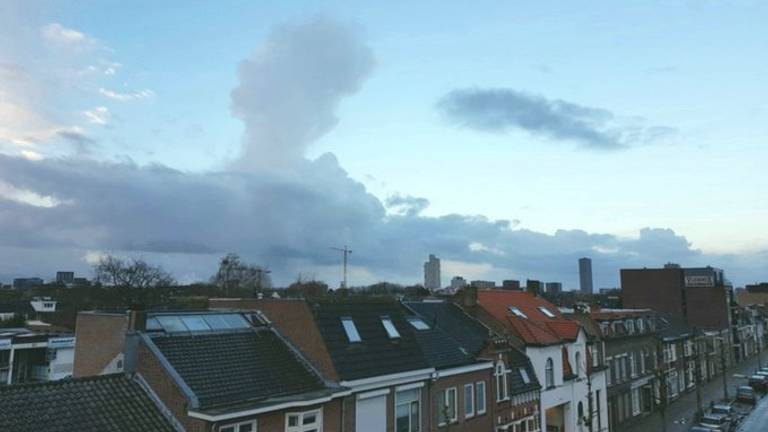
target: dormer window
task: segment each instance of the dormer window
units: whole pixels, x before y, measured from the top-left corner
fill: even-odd
[[[391,319],[387,316],[381,317],[381,321],[390,339],[400,338],[400,335],[394,325]]]
[[[634,334],[634,321],[631,319],[630,319],[626,321],[626,325],[628,334]]]
[[[531,382],[530,379],[530,378],[527,372],[524,368],[519,368],[519,372],[521,376],[522,380],[524,384],[528,384]]]
[[[527,314],[526,316],[518,307],[510,306],[512,307],[509,307],[510,312],[516,316],[522,318],[527,318]]]
[[[361,342],[361,338],[352,318],[346,317],[340,319],[348,339],[350,343],[354,343]]]
[[[554,318],[556,317],[551,311],[544,307],[541,306],[537,308],[545,315],[549,318]]]

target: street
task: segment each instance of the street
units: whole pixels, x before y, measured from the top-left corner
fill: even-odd
[[[692,391],[685,394],[667,408],[667,432],[687,432],[690,428],[697,409],[696,404],[696,392]],[[733,377],[736,375],[748,376],[756,369],[758,362],[755,356],[731,367],[728,371],[728,395],[731,400],[735,397],[737,387],[746,384],[746,379]],[[749,423],[749,427],[742,430],[746,432],[763,431],[768,430],[768,397],[764,397],[745,425]],[[724,398],[722,376],[718,376],[713,380],[703,385],[701,392],[702,403],[705,411],[711,401],[720,401]],[[639,432],[662,431],[661,415],[656,412],[623,429],[623,432]],[[764,352],[760,355],[764,359],[768,358]]]
[[[763,432],[768,430],[768,397],[764,396],[752,412],[747,419],[746,418],[737,432]]]

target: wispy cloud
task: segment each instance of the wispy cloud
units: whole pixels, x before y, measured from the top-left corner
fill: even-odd
[[[666,127],[651,127],[626,124],[610,111],[606,109],[586,106],[558,99],[550,99],[537,95],[506,88],[493,88],[489,89],[471,88],[453,90],[438,102],[438,108],[445,116],[448,121],[463,127],[485,132],[504,133],[512,129],[524,130],[534,135],[557,140],[575,141],[586,147],[598,149],[611,150],[626,148],[634,144],[645,143],[672,133],[674,129]]]
[[[85,34],[76,30],[65,27],[58,23],[51,23],[41,27],[41,36],[48,42],[56,44],[65,44],[72,45],[85,43],[90,40]]]
[[[110,112],[108,108],[104,106],[100,106],[92,109],[84,111],[83,114],[86,118],[89,123],[105,126],[109,123]]]
[[[151,90],[147,89],[131,92],[119,92],[107,89],[102,87],[103,88],[99,88],[99,93],[108,98],[119,101],[126,101],[149,98],[154,96],[156,94]]]

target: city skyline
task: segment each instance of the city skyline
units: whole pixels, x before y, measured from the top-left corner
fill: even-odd
[[[760,137],[765,136],[766,88],[760,82],[768,64],[762,53],[768,34],[761,24],[767,5],[745,1],[726,6],[712,3],[618,6],[587,2],[583,5],[536,4],[517,7],[490,2],[471,11],[432,4],[395,3],[368,8],[330,2],[320,6],[250,5],[220,11],[207,4],[194,8],[160,8],[147,17],[146,8],[91,2],[6,2],[0,5],[0,187],[0,279],[48,274],[65,267],[83,275],[102,255],[138,256],[164,266],[181,281],[207,280],[223,254],[235,251],[251,262],[272,268],[278,284],[308,273],[333,284],[338,278],[338,256],[327,247],[347,242],[356,251],[350,262],[350,286],[386,280],[404,283],[418,281],[423,255],[439,253],[444,274],[484,280],[526,275],[575,287],[579,275],[573,263],[582,255],[594,258],[595,288],[618,286],[619,268],[659,266],[666,262],[723,268],[736,286],[766,279],[768,204],[762,197],[767,181],[760,164],[768,155]]]

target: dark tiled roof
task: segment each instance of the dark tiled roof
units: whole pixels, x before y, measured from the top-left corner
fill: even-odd
[[[4,302],[0,303],[0,313],[6,313],[27,314],[34,313],[34,310],[29,301],[23,300],[17,300],[19,301]]]
[[[348,302],[322,302],[314,305],[315,320],[340,378],[344,380],[351,380],[429,368],[430,366],[426,360],[414,333],[414,329],[406,320],[400,305],[394,302],[371,301],[367,302],[350,301]],[[351,317],[363,341],[356,343],[350,343],[343,328],[341,321],[341,317]],[[381,315],[390,317],[401,337],[394,339],[389,338],[381,322]]]
[[[470,364],[474,362],[473,356],[454,339],[447,333],[437,327],[432,327],[428,330],[416,330],[415,335],[424,354],[426,360],[430,366],[439,369]]]
[[[261,329],[226,333],[163,335],[152,337],[152,341],[196,396],[202,409],[262,401],[274,397],[294,395],[321,390],[326,388],[320,378],[308,369],[274,332],[268,329]]]
[[[463,312],[459,307],[450,302],[406,302],[405,305],[419,315],[431,326],[436,326],[448,333],[454,339],[471,354],[475,355],[484,349],[489,338],[489,330],[483,325]]]
[[[0,386],[0,431],[28,432],[136,432],[153,431],[162,432],[175,430],[138,383],[122,374],[57,381],[48,383]]]
[[[509,383],[512,395],[540,389],[541,387],[529,358],[524,353],[512,348],[508,355],[508,367],[514,372],[510,374],[510,383]],[[529,379],[529,383],[524,382],[520,369],[524,369]]]

